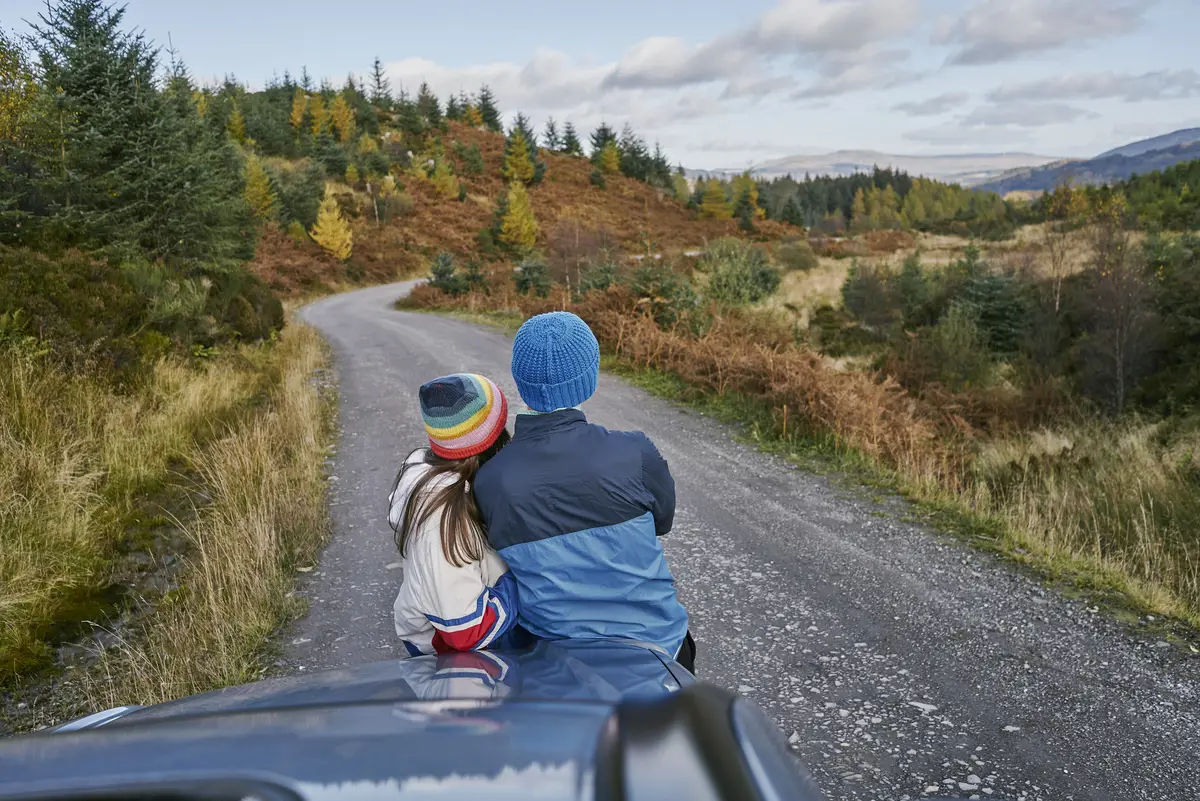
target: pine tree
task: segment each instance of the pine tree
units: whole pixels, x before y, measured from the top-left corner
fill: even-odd
[[[619,171],[621,167],[620,155],[615,141],[609,141],[599,152],[596,162],[597,167],[604,173],[614,173]]]
[[[330,113],[331,121],[337,133],[340,142],[345,143],[352,141],[356,134],[356,124],[354,111],[346,98],[346,91],[337,95]]]
[[[240,144],[246,143],[246,121],[239,107],[235,103],[226,126],[227,130],[234,140]]]
[[[446,198],[458,197],[460,190],[460,185],[450,168],[448,161],[444,158],[440,158],[435,161],[435,167],[428,178],[440,195]]]
[[[328,122],[328,114],[323,97],[319,94],[311,97],[308,104],[309,110],[311,132],[313,136],[319,136],[326,127]]]
[[[308,94],[313,91],[313,84],[311,76],[308,71],[306,66],[302,66],[302,72],[299,86]]]
[[[765,216],[759,206],[759,193],[757,183],[748,170],[733,178],[732,185],[732,192],[734,197],[740,199],[744,195],[748,195],[751,212],[755,218]]]
[[[582,146],[573,123],[567,122],[565,126],[562,145],[562,151],[568,155],[579,156],[583,155]]]
[[[380,58],[376,57],[373,63],[371,79],[371,103],[382,109],[389,109],[391,105],[391,96],[390,83],[387,78]]]
[[[546,123],[543,137],[546,149],[555,152],[561,150],[562,146],[562,140],[558,130],[557,124],[553,117],[549,117]]]
[[[452,93],[448,98],[446,103],[445,116],[447,120],[454,121],[458,121],[462,119],[463,113],[463,108],[460,104],[458,98]]]
[[[533,180],[535,170],[533,162],[530,158],[528,144],[523,133],[520,128],[514,127],[509,137],[506,149],[505,162],[503,169],[503,174],[506,180],[527,183]]]
[[[734,216],[738,221],[740,229],[748,233],[752,233],[756,231],[754,223],[757,207],[753,199],[749,188],[743,188],[742,192],[737,196],[737,202],[734,209]]]
[[[511,184],[507,196],[507,209],[503,219],[499,238],[501,242],[519,251],[529,250],[537,243],[538,227],[529,197],[522,183],[516,181]]]
[[[498,133],[502,132],[502,124],[499,110],[495,103],[495,99],[489,87],[485,84],[480,89],[476,105],[481,116],[482,124],[487,126],[491,130]]]
[[[294,93],[291,112],[289,118],[289,123],[297,132],[302,128],[308,109],[309,100],[307,95],[302,88],[297,88]]]
[[[258,220],[263,221],[274,218],[277,212],[277,197],[272,187],[270,178],[261,160],[257,156],[252,154],[247,160],[246,169],[246,178],[245,199],[253,214]]]
[[[599,127],[595,130],[591,136],[591,143],[592,159],[599,167],[599,159],[606,146],[611,143],[615,146],[617,139],[615,132],[606,123],[602,122]]]
[[[868,225],[868,209],[864,190],[860,187],[856,192],[851,207],[851,226],[856,229],[862,230]]]
[[[430,128],[439,128],[442,123],[442,113],[440,104],[437,97],[426,83],[422,82],[419,88],[417,102],[418,109]]]
[[[312,239],[330,255],[343,262],[351,257],[353,246],[353,235],[349,224],[343,216],[333,193],[327,190],[319,210],[317,221],[310,233]]]
[[[709,219],[732,219],[732,212],[727,201],[724,188],[720,181],[716,179],[708,180],[699,204],[699,217]]]
[[[672,176],[672,186],[675,199],[681,203],[687,204],[690,198],[691,193],[689,185],[685,176],[681,174],[676,174]]]
[[[797,200],[796,195],[793,194],[788,197],[781,213],[781,217],[783,221],[791,225],[799,227],[805,227],[805,221],[803,212]]]
[[[484,124],[482,115],[478,107],[474,105],[468,105],[463,113],[463,120],[470,128],[482,128]]]

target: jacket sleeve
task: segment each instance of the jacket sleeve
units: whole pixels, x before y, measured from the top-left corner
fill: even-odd
[[[506,572],[490,587],[484,583],[480,564],[474,562],[458,568],[447,561],[442,553],[439,537],[431,537],[414,550],[414,562],[406,571],[405,581],[415,580],[421,583],[418,588],[423,613],[435,630],[432,643],[436,653],[485,649],[516,624],[518,598],[515,580],[510,572]]]
[[[676,504],[675,484],[667,463],[649,438],[643,437],[642,450],[643,481],[652,498],[651,509],[655,521],[656,533],[660,536],[667,534],[672,528]]]

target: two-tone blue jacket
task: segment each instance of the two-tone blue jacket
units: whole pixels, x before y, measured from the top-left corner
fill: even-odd
[[[675,488],[667,464],[649,439],[641,432],[616,432],[588,423],[580,410],[566,409],[546,414],[517,416],[513,440],[483,466],[476,477],[474,491],[492,547],[504,558],[517,582],[521,600],[519,623],[533,635],[546,639],[628,638],[656,644],[676,655],[688,631],[688,615],[680,603],[658,536],[671,530],[675,509]]]

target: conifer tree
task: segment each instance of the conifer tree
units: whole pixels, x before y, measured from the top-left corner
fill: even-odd
[[[526,184],[533,180],[535,170],[533,162],[530,157],[529,147],[524,135],[520,128],[514,127],[509,137],[506,149],[505,162],[502,173],[507,181],[516,181]]]
[[[621,168],[621,164],[619,152],[615,141],[608,141],[599,152],[596,162],[597,167],[604,173],[613,173],[618,172]]]
[[[305,92],[307,94],[312,92],[314,87],[311,76],[308,71],[306,66],[302,66],[302,71],[299,85]]]
[[[372,69],[370,102],[381,109],[390,109],[391,103],[391,94],[390,83],[386,76],[381,59],[377,56],[374,60]]]
[[[860,230],[865,229],[868,223],[868,210],[865,193],[862,187],[859,187],[855,194],[851,207],[851,226],[856,229]]]
[[[346,91],[337,95],[330,112],[331,121],[337,133],[340,142],[345,143],[352,141],[356,134],[356,124],[354,111],[346,98]]]
[[[482,115],[478,107],[474,105],[468,105],[463,112],[463,119],[466,124],[473,128],[482,128],[484,124]]]
[[[397,107],[397,118],[398,126],[405,137],[405,141],[411,149],[416,150],[416,144],[424,134],[426,124],[416,103],[410,99],[402,89]]]
[[[510,186],[507,196],[507,208],[503,218],[499,239],[503,243],[519,251],[527,251],[535,245],[538,234],[538,227],[529,196],[521,182],[515,181]]]
[[[246,121],[239,107],[235,104],[226,125],[227,130],[234,140],[240,144],[246,143]]]
[[[728,203],[723,185],[716,179],[712,179],[707,182],[699,203],[699,217],[709,219],[730,219],[733,215]]]
[[[783,208],[781,215],[782,220],[791,225],[804,228],[805,224],[804,214],[794,194],[789,196]]]
[[[593,162],[597,164],[601,154],[607,145],[611,143],[615,145],[617,138],[614,130],[603,121],[599,127],[595,130],[591,136],[591,149]]]
[[[353,246],[353,234],[348,222],[343,217],[334,194],[328,190],[318,212],[317,221],[310,233],[314,241],[330,255],[343,262],[351,257]]]
[[[297,132],[301,130],[308,110],[309,98],[302,88],[297,88],[294,93],[291,111],[289,118],[289,123]]]
[[[444,158],[440,158],[435,161],[435,167],[428,178],[440,195],[446,198],[458,197],[460,190],[460,185],[450,168],[448,161]]]
[[[442,113],[440,104],[437,97],[426,83],[422,82],[419,88],[417,100],[417,106],[420,113],[430,128],[440,127],[442,123]]]
[[[270,178],[260,158],[255,155],[251,154],[247,160],[246,169],[246,176],[245,199],[252,213],[258,220],[263,221],[274,218],[277,211],[277,197],[272,187]]]
[[[747,196],[749,208],[753,217],[765,216],[759,206],[759,193],[757,183],[748,170],[733,178],[732,185],[732,195],[740,201],[743,195]]]
[[[479,111],[483,124],[493,131],[498,133],[502,132],[502,124],[499,110],[495,102],[495,98],[489,87],[485,84],[481,88],[479,92],[476,105]]]
[[[672,188],[675,199],[681,203],[686,204],[690,201],[691,191],[687,180],[684,175],[676,173],[672,178]]]
[[[582,146],[573,123],[568,121],[565,126],[562,145],[562,151],[568,155],[579,156],[583,155]]]
[[[458,121],[462,119],[463,113],[463,109],[459,102],[458,98],[454,94],[450,94],[446,103],[445,116],[447,120],[454,121]]]
[[[751,196],[751,190],[745,187],[738,196],[734,211],[734,216],[738,220],[739,228],[748,233],[753,233],[756,229],[754,223],[757,207]]]
[[[310,98],[308,105],[310,120],[310,128],[313,136],[315,137],[320,135],[322,131],[326,129],[328,121],[328,114],[322,95],[318,94]]]
[[[352,187],[357,186],[360,180],[360,174],[358,168],[354,163],[350,163],[347,167],[344,175],[346,184]]]
[[[546,149],[555,152],[562,149],[562,139],[559,133],[557,124],[553,117],[549,117],[546,123],[543,137]]]

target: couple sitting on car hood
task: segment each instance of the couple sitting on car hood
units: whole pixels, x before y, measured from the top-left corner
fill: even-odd
[[[413,451],[402,467],[390,497],[390,520],[402,558],[404,577],[394,608],[396,629],[409,655],[522,647],[537,639],[630,639],[657,645],[693,671],[695,647],[658,537],[670,531],[675,511],[675,486],[666,462],[643,432],[614,432],[588,423],[579,407],[596,392],[599,374],[599,349],[595,336],[579,317],[563,311],[531,317],[520,329],[513,344],[512,375],[527,410],[517,414],[513,436],[507,432],[507,399],[496,384],[483,376],[458,373],[422,385],[418,394],[430,446]]]

